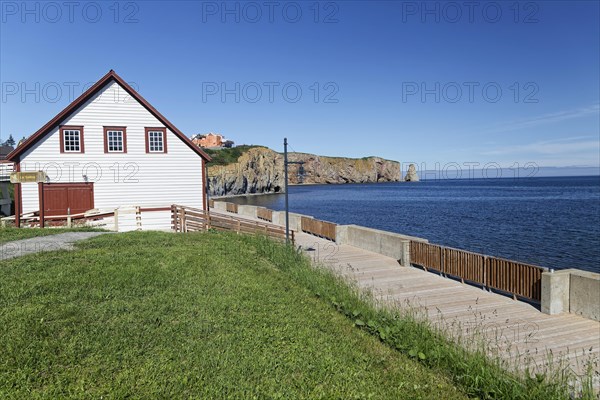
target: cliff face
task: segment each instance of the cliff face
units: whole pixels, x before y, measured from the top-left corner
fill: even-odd
[[[370,157],[358,159],[319,156],[305,153],[289,153],[288,157],[290,161],[299,161],[304,162],[303,166],[304,174],[300,171],[300,164],[293,164],[289,166],[290,183],[321,184],[354,183],[387,182],[400,180],[400,165],[398,162],[385,160],[378,157]]]
[[[210,194],[218,196],[227,195],[253,193],[274,193],[283,191],[284,183],[283,174],[283,156],[267,148],[259,147],[249,149],[239,157],[237,163],[221,166],[209,166],[208,171],[209,188]]]
[[[289,162],[304,162],[304,164],[290,164],[289,169],[289,183],[294,184],[298,183],[313,184],[387,182],[401,181],[400,166],[398,162],[385,160],[377,157],[371,157],[360,159],[325,157],[302,153],[288,153]],[[215,196],[254,193],[273,193],[282,192],[284,187],[283,155],[263,147],[259,147],[250,149],[239,158],[237,163],[221,166],[210,166],[208,170],[210,194]]]

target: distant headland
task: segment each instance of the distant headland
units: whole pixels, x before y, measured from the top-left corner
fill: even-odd
[[[208,151],[214,161],[209,164],[208,170],[209,190],[211,196],[221,196],[260,193],[274,193],[283,192],[284,182],[283,155],[264,146],[239,146],[234,148]],[[360,159],[323,156],[305,153],[288,153],[290,163],[289,170],[289,184],[332,184],[355,183],[394,182],[402,181],[400,163],[374,156],[366,157]]]

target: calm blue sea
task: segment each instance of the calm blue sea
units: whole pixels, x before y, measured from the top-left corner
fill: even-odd
[[[600,272],[600,176],[583,177],[449,180],[433,180],[414,183],[391,183],[299,186],[290,187],[289,203],[291,211],[342,224],[354,224],[426,238],[434,243],[530,263],[555,269],[576,268]],[[241,196],[230,200],[242,204],[258,205],[277,210],[284,210],[284,195]]]

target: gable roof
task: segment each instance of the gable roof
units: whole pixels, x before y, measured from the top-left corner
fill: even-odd
[[[58,126],[81,106],[108,84],[112,82],[116,82],[164,125],[207,162],[211,160],[210,156],[199,147],[194,144],[178,129],[151,105],[113,70],[111,70],[84,93],[76,99],[52,119],[15,149],[7,155],[6,159],[10,161],[19,162],[19,156],[53,129]]]

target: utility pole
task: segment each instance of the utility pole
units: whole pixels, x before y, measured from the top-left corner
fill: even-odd
[[[284,178],[285,182],[284,186],[285,196],[285,226],[286,240],[286,244],[289,245],[289,209],[288,186],[288,163],[287,142],[287,138],[284,138]]]
[[[304,161],[288,161],[287,142],[287,138],[284,138],[284,176],[285,182],[284,186],[285,196],[285,215],[286,237],[286,244],[289,244],[289,209],[288,186],[288,164],[299,164],[300,166],[299,172],[302,173],[298,175],[299,179],[304,173],[303,167]]]

